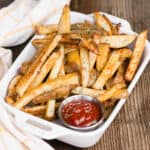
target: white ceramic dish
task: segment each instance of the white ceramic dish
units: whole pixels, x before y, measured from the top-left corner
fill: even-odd
[[[88,131],[84,132],[76,131],[65,127],[61,125],[59,121],[53,122],[49,122],[39,118],[30,115],[26,113],[20,111],[5,103],[4,98],[7,92],[7,88],[10,81],[17,73],[19,68],[23,62],[28,60],[32,58],[36,51],[35,49],[30,42],[25,48],[20,55],[13,64],[3,79],[1,80],[0,85],[0,100],[1,104],[5,106],[8,111],[14,116],[15,122],[18,126],[31,133],[42,138],[51,140],[52,139],[57,139],[66,143],[79,147],[88,147],[94,145],[102,136],[111,123],[118,113],[124,104],[126,100],[122,99],[118,102],[113,111],[105,122],[98,128],[92,131]],[[129,94],[132,91],[145,68],[149,61],[150,55],[150,45],[148,41],[147,41],[144,52],[143,57],[137,72],[134,78],[130,84],[128,88]],[[126,21],[122,19],[106,14],[113,23],[120,23],[122,24],[121,31],[122,33],[135,34],[132,30],[129,23]],[[88,20],[92,22],[93,22],[93,18],[92,15],[86,15],[79,13],[75,12],[71,12],[71,21],[72,23],[79,22],[83,22],[84,20]],[[60,15],[54,17],[47,21],[47,23],[57,23],[59,19]]]

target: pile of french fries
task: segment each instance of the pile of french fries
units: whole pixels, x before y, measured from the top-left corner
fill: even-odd
[[[46,119],[51,120],[55,118],[57,109],[62,101],[67,97],[76,94],[91,96],[102,102],[105,108],[113,107],[119,99],[128,97],[127,86],[134,77],[142,56],[144,49],[147,36],[147,31],[144,31],[138,35],[128,35],[119,33],[120,24],[113,24],[106,16],[96,12],[94,14],[95,23],[93,24],[88,21],[81,23],[70,24],[70,10],[68,5],[66,5],[63,10],[61,17],[58,24],[42,25],[35,25],[35,33],[43,36],[43,38],[35,39],[31,42],[37,48],[37,52],[32,60],[23,63],[18,73],[11,81],[8,88],[8,93],[6,97],[6,102],[23,111]],[[132,50],[128,47],[131,43],[135,45]]]

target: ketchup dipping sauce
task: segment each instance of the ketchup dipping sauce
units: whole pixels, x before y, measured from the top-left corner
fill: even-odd
[[[96,123],[98,126],[102,121],[103,116],[103,112],[101,103],[97,100],[89,96],[77,95],[75,95],[68,98],[61,103],[64,103],[60,106],[59,113],[60,118],[66,126],[76,129],[85,129],[83,128],[91,129],[87,127],[95,127]]]

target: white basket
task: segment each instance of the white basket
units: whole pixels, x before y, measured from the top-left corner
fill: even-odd
[[[24,49],[20,55],[13,64],[5,76],[1,81],[0,84],[1,104],[5,106],[8,111],[13,115],[15,119],[15,123],[20,127],[29,132],[44,139],[48,139],[49,140],[53,139],[57,139],[66,143],[79,147],[88,147],[94,145],[101,137],[112,122],[124,104],[126,100],[122,99],[118,102],[113,111],[103,125],[96,129],[92,131],[83,132],[77,131],[67,128],[62,125],[61,125],[59,121],[55,122],[49,122],[45,120],[41,119],[20,111],[5,103],[4,99],[6,95],[8,85],[11,80],[17,73],[19,68],[24,61],[30,60],[37,50],[32,46],[31,42],[29,42],[29,43]],[[130,84],[128,88],[129,93],[131,93],[137,82],[142,73],[149,61],[150,55],[150,45],[148,41],[146,43],[145,49],[142,60],[139,67],[137,72],[134,78]],[[109,15],[105,13],[110,20],[114,23],[121,23],[121,32],[124,33],[131,34],[135,34],[132,30],[129,23],[126,21],[117,17]],[[79,22],[83,22],[84,20],[88,20],[92,22],[94,21],[92,15],[86,15],[79,13],[75,12],[71,12],[71,22],[74,23]],[[58,22],[60,15],[54,17],[47,21],[47,23],[58,23]]]

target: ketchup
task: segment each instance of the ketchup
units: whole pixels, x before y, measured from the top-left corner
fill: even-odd
[[[97,103],[80,99],[79,100],[75,100],[70,102],[65,105],[64,106],[62,109],[62,116],[65,122],[73,126],[80,127],[86,127],[92,125],[101,119],[102,115],[101,109],[100,108]]]

